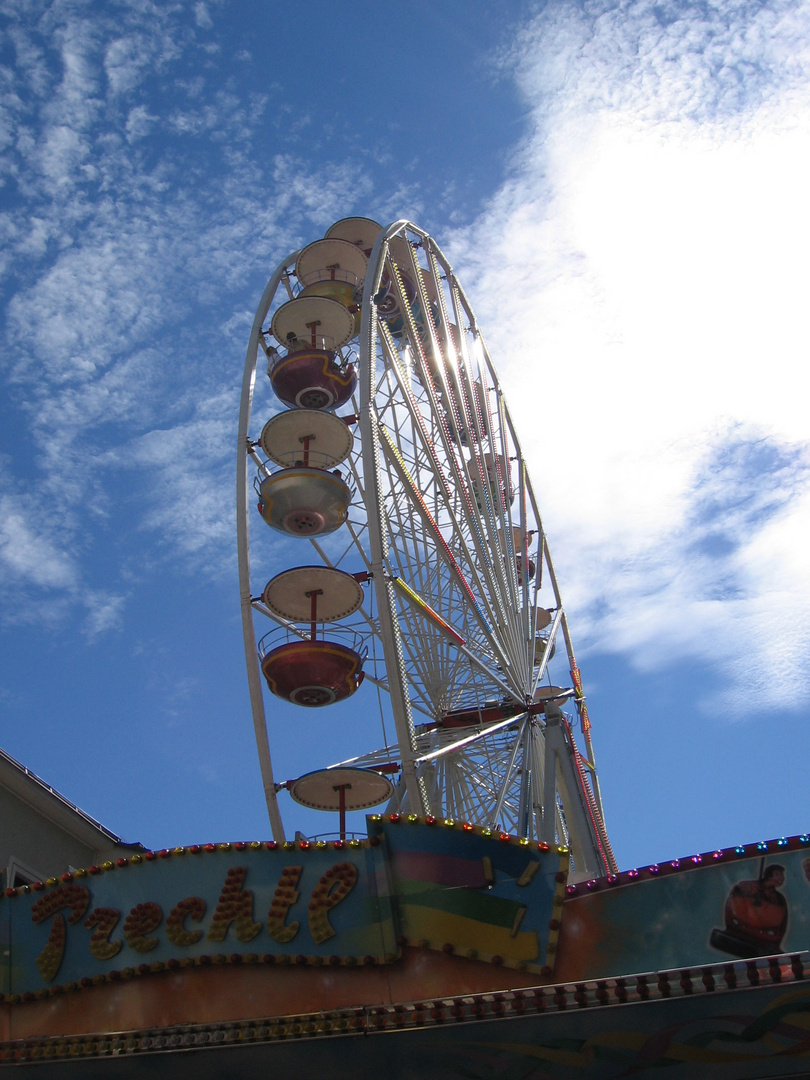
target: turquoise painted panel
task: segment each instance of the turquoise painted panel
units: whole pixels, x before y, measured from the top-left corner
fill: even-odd
[[[684,859],[676,872],[662,866],[660,875],[611,885],[603,880],[595,891],[586,893],[586,886],[578,885],[579,895],[567,899],[564,910],[562,941],[563,978],[600,978],[622,974],[690,966],[790,952],[800,952],[810,947],[810,853],[805,850],[780,850],[771,842],[767,854],[748,854],[738,859],[732,851],[724,852],[721,860],[705,855],[699,865]]]
[[[378,879],[385,880],[383,851],[370,846],[319,849],[315,844],[299,849],[219,845],[214,850],[131,858],[126,866],[80,872],[54,883],[4,898],[0,906],[9,923],[10,951],[2,971],[7,993],[22,994],[146,964],[191,960],[213,955],[258,954],[325,960],[391,962],[397,955],[396,930],[387,889],[378,890]]]

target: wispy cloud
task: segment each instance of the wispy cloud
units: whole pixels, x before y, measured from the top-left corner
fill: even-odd
[[[680,656],[714,658],[723,688],[756,706],[793,657],[796,701],[810,696],[800,619],[786,616],[810,599],[810,570],[794,549],[807,515],[806,420],[801,396],[790,391],[795,342],[803,340],[810,216],[803,183],[810,154],[810,15],[805,4],[706,3],[599,2],[546,4],[499,58],[501,77],[518,81],[530,127],[486,213],[440,243],[449,250],[506,380],[507,395],[524,438],[565,592],[589,648],[620,648],[639,666],[658,667]],[[279,84],[243,87],[217,58],[219,5],[136,2],[88,11],[80,0],[1,2],[15,62],[0,70],[1,273],[12,298],[4,310],[2,363],[11,405],[25,420],[31,453],[10,463],[2,558],[19,597],[47,588],[56,614],[60,596],[83,616],[89,637],[120,626],[126,596],[81,602],[105,594],[92,566],[93,523],[114,520],[124,498],[132,534],[148,532],[188,570],[217,575],[232,564],[233,420],[247,326],[246,298],[258,294],[276,259],[353,209],[386,219],[440,212],[457,223],[452,177],[427,190],[407,131],[358,138],[357,154],[316,158],[298,149],[320,127]],[[743,660],[754,637],[760,673],[753,679]],[[36,513],[58,497],[59,524]]]
[[[452,238],[456,265],[471,291],[526,443],[568,597],[589,647],[622,651],[639,667],[663,667],[685,656],[715,665],[718,691],[744,715],[765,704],[791,664],[792,705],[810,700],[804,620],[792,617],[810,602],[810,566],[798,555],[810,492],[806,421],[800,395],[791,392],[808,277],[803,254],[810,239],[810,218],[802,180],[810,154],[810,11],[799,3],[700,5],[638,2],[549,5],[527,26],[502,64],[515,73],[534,121],[508,179],[474,227]]]
[[[5,520],[3,558],[19,580],[60,591],[69,605],[78,604],[83,580],[85,596],[101,597],[87,554],[93,543],[91,522],[120,513],[123,476],[131,529],[153,531],[192,568],[216,574],[232,559],[234,388],[238,386],[246,329],[234,347],[228,328],[245,322],[244,295],[257,291],[278,256],[342,213],[348,201],[370,187],[354,162],[310,162],[256,140],[268,106],[268,97],[235,86],[228,72],[211,66],[207,50],[218,4],[197,3],[190,20],[182,5],[124,3],[114,12],[98,9],[91,19],[79,0],[50,4],[31,1],[25,11],[5,4],[15,65],[0,72],[0,138],[5,140],[6,211],[0,217],[5,254],[0,264],[10,295],[4,313],[2,361],[11,404],[27,419],[37,453],[8,462],[9,483],[27,494]],[[86,634],[91,637],[119,625],[124,597],[87,602]],[[32,525],[31,506],[57,498],[61,523],[56,539]],[[175,89],[169,98],[162,89],[168,78]]]
[[[222,393],[196,402],[191,417],[184,422],[167,429],[154,429],[127,444],[110,458],[117,476],[137,469],[144,483],[141,496],[140,528],[154,532],[166,546],[181,556],[198,555],[201,566],[208,575],[216,577],[233,566],[235,458],[233,417],[239,409],[236,394]]]
[[[199,2],[195,4],[195,20],[197,25],[206,29],[210,29],[213,25],[209,12],[205,3]]]
[[[121,595],[113,595],[105,591],[104,593],[85,593],[83,599],[87,612],[83,628],[84,635],[91,642],[101,636],[117,630],[122,626],[123,612],[126,598]]]
[[[629,549],[603,553],[595,567],[602,581],[587,572],[579,582],[588,590],[577,598],[584,615],[582,630],[600,649],[628,654],[639,669],[654,669],[684,660],[715,666],[719,673],[714,696],[696,704],[716,708],[722,703],[729,715],[745,715],[777,692],[794,706],[804,699],[810,674],[807,645],[810,635],[801,612],[807,608],[810,561],[803,539],[810,503],[810,455],[805,447],[777,447],[772,440],[752,439],[737,432],[724,435],[701,463],[694,485],[686,494],[675,523],[668,533]]]
[[[42,521],[44,510],[41,506],[38,511],[32,500],[7,494],[0,497],[0,557],[7,580],[25,585],[31,585],[41,590],[72,590],[78,582],[78,568],[74,560],[43,534]]]

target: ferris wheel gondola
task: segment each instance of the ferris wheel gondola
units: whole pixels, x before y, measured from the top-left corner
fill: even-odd
[[[248,509],[249,460],[256,464],[262,517],[282,532],[309,538],[328,570],[369,584],[339,630],[363,636],[362,658],[372,637],[378,661],[370,678],[389,695],[397,745],[365,750],[338,767],[388,770],[393,756],[401,769],[389,806],[396,812],[449,817],[571,847],[575,871],[590,874],[616,869],[602,818],[588,713],[567,622],[528,470],[497,374],[468,300],[443,253],[427,233],[406,220],[382,228],[370,219],[349,218],[279,265],[262,297],[249,343],[240,417],[239,546],[244,629],[254,723],[274,834],[283,836],[267,739],[254,618],[273,620],[306,645],[307,631],[250,589]],[[271,384],[288,411],[270,420],[258,441],[249,436],[255,370],[261,347],[268,356]],[[333,527],[346,530],[347,542],[338,558],[328,556],[318,540]],[[296,581],[314,604],[318,588],[315,568],[298,567]],[[337,499],[332,466],[338,459],[339,449],[348,501]],[[299,670],[303,690],[288,687],[287,700],[307,704],[307,671]],[[330,495],[335,503],[327,529],[321,509]],[[278,514],[266,508],[277,490],[281,494]]]

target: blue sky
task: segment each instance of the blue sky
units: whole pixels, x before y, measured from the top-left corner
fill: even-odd
[[[609,833],[622,868],[810,828],[804,765],[810,755],[810,462],[806,400],[810,131],[810,5],[786,0],[731,2],[439,3],[107,2],[0,0],[0,287],[2,291],[0,431],[0,745],[113,831],[151,846],[269,836],[255,754],[242,652],[235,551],[234,482],[238,394],[252,314],[275,263],[346,215],[412,219],[437,237],[474,304],[527,451],[586,684]],[[277,776],[285,778],[373,745],[376,702],[366,686],[348,711],[273,711],[269,724]]]

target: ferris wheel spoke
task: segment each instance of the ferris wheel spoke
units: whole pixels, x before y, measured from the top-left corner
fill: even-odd
[[[516,717],[512,716],[498,723],[490,725],[456,741],[448,743],[418,756],[415,760],[418,765],[428,761],[451,754],[463,747],[467,747],[480,740],[489,738],[498,732],[514,726]]]
[[[460,793],[463,811],[463,816],[469,821],[480,820],[480,817],[475,796],[475,789],[468,783],[463,782],[464,778],[462,773],[458,778],[458,786]]]
[[[514,739],[504,772],[500,790],[493,811],[493,824],[500,819],[504,805],[511,787],[512,778],[518,753],[523,747],[523,743],[528,716],[521,723],[520,731]]]
[[[495,790],[492,781],[488,782],[486,774],[481,771],[480,763],[461,753],[455,763],[455,772],[463,785],[469,799],[471,819],[486,822],[490,821],[491,815],[490,811],[494,802]]]
[[[392,369],[396,371],[404,397],[408,404],[416,435],[421,439],[418,449],[412,442],[413,459],[427,466],[430,485],[436,492],[437,503],[455,518],[467,488],[458,484],[458,468],[452,484],[446,474],[445,467],[437,452],[436,435],[444,439],[445,462],[456,464],[456,456],[447,439],[446,425],[442,424],[432,432],[428,430],[428,421],[406,376],[401,360],[387,328],[382,327],[381,336],[391,360]],[[413,348],[420,359],[419,383],[431,393],[426,402],[429,415],[435,420],[436,415],[441,415],[429,370],[425,362],[421,344],[416,337]],[[400,447],[403,452],[403,459],[408,460],[407,445],[404,441]],[[456,531],[460,530],[457,522],[453,521]]]
[[[465,639],[444,619],[436,612],[400,578],[393,578],[394,585],[416,609],[441,629],[456,646],[455,651],[449,653],[450,658],[455,656],[457,666],[461,666],[460,662],[465,656],[479,671],[491,683],[507,696],[511,694],[511,689],[507,683],[494,673],[490,665],[476,655],[471,649],[467,647]]]
[[[446,422],[437,425],[437,432],[443,453],[443,460],[439,459],[436,440],[427,432],[425,418],[421,411],[417,411],[418,430],[422,433],[424,451],[432,458],[432,469],[443,488],[442,495],[446,503],[446,509],[452,513],[451,525],[455,534],[460,536],[463,530],[459,520],[459,511],[471,533],[464,546],[466,550],[471,540],[482,565],[486,566],[488,561],[484,554],[485,544],[480,518],[469,495],[469,476],[464,462],[452,444]],[[418,335],[414,335],[412,346],[419,380],[428,394],[428,403],[432,416],[444,416],[435,383],[435,375],[440,375],[445,364],[437,343],[433,337],[434,359],[433,366],[429,363]],[[444,379],[442,385],[444,395],[449,398],[450,392]],[[445,472],[447,467],[453,475],[449,479]],[[402,292],[402,303],[407,306],[407,300]],[[413,399],[413,393],[409,389],[409,396]]]
[[[396,469],[399,476],[407,479],[414,496],[414,502],[409,504],[410,511],[414,506],[421,514],[425,525],[424,536],[433,536],[435,541],[433,549],[414,565],[411,557],[412,552],[407,542],[397,544],[396,549],[403,556],[402,561],[412,575],[420,581],[421,591],[431,597],[440,597],[442,589],[438,572],[437,557],[442,557],[457,579],[468,599],[475,601],[468,583],[464,580],[456,563],[417,489],[406,470],[392,443],[387,438],[382,447],[390,449],[389,461]],[[393,518],[397,533],[392,533],[395,539],[408,528],[403,522],[398,505]],[[490,628],[483,620],[476,605],[475,609],[480,624]],[[409,526],[412,530],[412,518],[409,513]],[[499,657],[505,663],[506,657]],[[412,594],[417,590],[410,589]]]
[[[413,500],[408,504],[419,513],[428,535],[432,536],[437,554],[443,559],[455,578],[472,610],[476,614],[485,630],[491,631],[491,627],[486,621],[474,594],[459,565],[452,553],[407,467],[406,463],[399,452],[387,430],[382,427],[383,446],[387,453],[389,462],[401,483],[405,485]]]
[[[453,794],[452,811],[453,818],[459,818],[470,820],[474,813],[473,808],[466,794],[466,786],[461,781],[461,776],[457,773],[453,776],[452,787]]]
[[[538,663],[537,670],[532,685],[532,696],[534,696],[543,677],[547,670],[552,651],[563,616],[562,608],[556,611],[548,630],[547,640],[544,645],[542,655]]]
[[[437,556],[443,556],[445,560],[459,580],[468,598],[472,595],[469,585],[460,575],[458,565],[447,548],[435,523],[421,500],[417,499],[416,504],[417,509],[421,510],[425,521],[431,532],[437,539],[436,546],[423,566],[433,567],[435,574],[436,560]],[[432,597],[438,595],[441,588],[438,579],[436,585],[431,588],[431,583],[425,580],[423,567],[418,567],[417,574],[421,581],[422,591]],[[476,604],[475,611],[478,618],[478,630],[485,628],[488,632],[490,628],[483,618]],[[471,629],[463,627],[454,627],[455,632],[461,636],[465,633],[469,634]],[[500,653],[498,660],[505,665],[508,663],[507,657]],[[490,643],[497,646],[497,642],[490,637]],[[404,550],[405,554],[410,555],[406,546]],[[453,614],[458,614],[458,604],[456,610]],[[413,570],[408,559],[409,569]],[[514,692],[514,686],[510,689]]]

